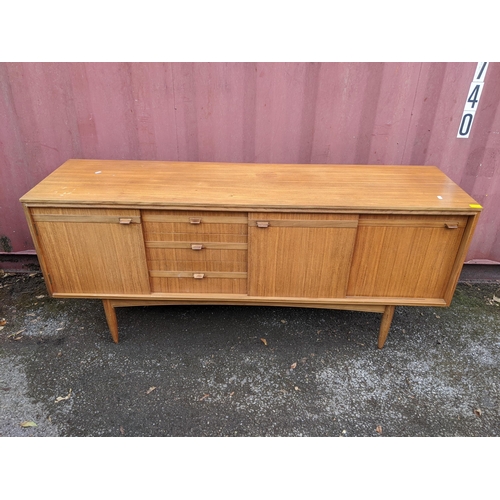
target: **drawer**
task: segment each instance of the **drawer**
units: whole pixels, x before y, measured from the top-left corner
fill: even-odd
[[[153,227],[148,223],[145,234],[146,242],[170,242],[197,243],[201,242],[210,243],[247,243],[247,234],[246,233],[209,233],[194,229],[192,232],[175,232],[165,231],[164,227],[151,228]]]
[[[194,235],[197,240],[211,242],[247,242],[247,229],[248,219],[246,213],[228,212],[184,211],[143,210],[142,215],[144,226],[145,241],[189,241]]]
[[[195,272],[204,272],[208,271],[215,272],[247,272],[247,261],[205,261],[201,262],[195,261],[187,261],[179,260],[175,261],[169,260],[156,260],[149,262],[149,272],[162,271],[173,271],[180,272],[184,271]]]
[[[182,263],[196,263],[198,266],[203,263],[210,263],[221,266],[227,263],[239,263],[245,266],[246,271],[247,253],[246,249],[239,250],[211,249],[211,248],[199,250],[195,250],[180,248],[173,249],[153,248],[146,247],[147,260],[151,264],[150,269],[157,269],[156,264],[159,262],[170,263],[173,269],[183,270]]]
[[[239,294],[246,294],[247,288],[247,272],[235,272],[203,271],[199,270],[195,272],[191,271],[150,271],[150,275],[151,285],[153,293],[216,293]]]

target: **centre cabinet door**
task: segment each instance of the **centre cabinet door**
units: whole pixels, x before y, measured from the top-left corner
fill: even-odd
[[[358,215],[332,214],[280,213],[250,213],[249,218],[249,295],[268,297],[289,297],[332,298],[345,297],[348,283],[350,263],[356,236]]]

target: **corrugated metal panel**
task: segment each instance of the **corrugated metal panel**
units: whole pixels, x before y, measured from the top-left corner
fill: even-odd
[[[18,198],[68,158],[84,158],[253,162],[413,164],[437,165],[483,205],[484,210],[467,259],[500,261],[500,177],[499,173],[500,119],[500,63],[490,63],[471,134],[468,139],[456,139],[457,129],[477,63],[53,63],[1,63],[0,71],[0,250],[22,251],[33,247]]]

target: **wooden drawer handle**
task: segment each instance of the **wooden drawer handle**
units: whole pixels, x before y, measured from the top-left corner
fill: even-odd
[[[269,226],[269,222],[265,221],[256,221],[256,224],[258,228],[268,228]]]
[[[122,224],[126,225],[131,224],[132,220],[132,218],[119,218],[119,223]]]
[[[457,229],[458,227],[458,223],[456,222],[445,222],[445,227],[449,229]]]
[[[191,244],[191,249],[194,250],[201,250],[203,249],[203,245],[201,244]]]
[[[200,224],[201,222],[201,218],[197,217],[190,217],[189,219],[189,223],[192,224]]]
[[[193,278],[198,279],[202,279],[204,278],[204,274],[200,273],[195,273],[194,275],[193,273]]]

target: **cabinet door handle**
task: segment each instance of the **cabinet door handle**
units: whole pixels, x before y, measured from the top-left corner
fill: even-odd
[[[268,228],[269,226],[269,222],[265,221],[256,221],[256,224],[258,228]]]
[[[458,223],[456,222],[445,222],[445,227],[449,229],[457,229],[458,227]]]
[[[193,278],[198,279],[202,279],[204,278],[204,274],[202,273],[195,273],[194,275],[193,273]]]
[[[131,218],[119,218],[119,223],[122,224],[127,224],[125,225],[131,224],[132,220]]]
[[[194,250],[201,250],[203,249],[203,245],[201,244],[191,244],[191,249]]]
[[[201,222],[201,218],[197,217],[190,217],[189,219],[189,223],[192,224],[200,224]]]

